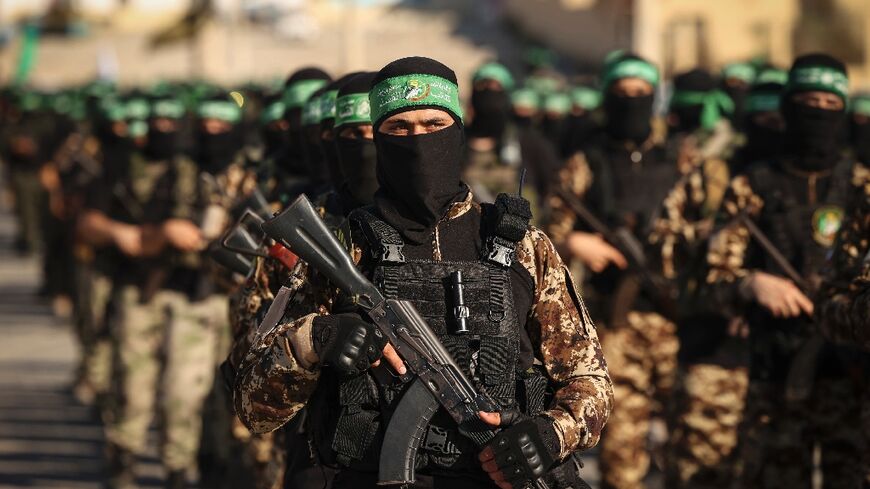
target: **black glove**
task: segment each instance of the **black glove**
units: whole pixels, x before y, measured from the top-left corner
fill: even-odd
[[[319,358],[322,365],[328,366],[345,375],[354,375],[366,370],[376,361],[381,358],[383,350],[387,343],[386,337],[372,324],[363,320],[358,314],[352,313],[317,316],[313,321],[312,328],[313,347]]]
[[[498,434],[486,445],[493,450],[495,464],[513,488],[521,489],[527,487],[530,482],[536,480],[546,474],[557,460],[560,449],[560,444],[552,420],[545,417],[537,417],[517,423]]]

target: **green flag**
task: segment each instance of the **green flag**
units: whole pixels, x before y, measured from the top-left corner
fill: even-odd
[[[39,27],[35,24],[28,24],[24,30],[21,42],[18,63],[15,76],[15,83],[20,86],[25,84],[36,62],[37,49],[39,41]]]

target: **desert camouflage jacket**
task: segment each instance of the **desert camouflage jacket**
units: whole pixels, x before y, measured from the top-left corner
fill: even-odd
[[[553,420],[560,439],[562,456],[595,446],[612,408],[612,387],[595,328],[582,302],[570,286],[570,275],[552,244],[544,233],[532,227],[517,246],[517,258],[534,280],[534,296],[526,327],[535,349],[536,362],[540,362],[556,390],[552,403],[544,414]],[[320,375],[317,356],[310,340],[313,317],[329,313],[337,294],[325,283],[319,283],[317,275],[309,273],[296,289],[284,321],[255,340],[240,366],[234,390],[236,413],[253,432],[268,432],[282,426],[304,407],[316,386]],[[455,203],[435,227],[433,243],[433,260],[440,260],[439,229],[443,223],[469,212],[480,212],[479,206],[473,202],[470,193],[466,201]],[[357,262],[362,255],[361,247],[354,247],[353,256]],[[306,315],[294,315],[303,309]]]

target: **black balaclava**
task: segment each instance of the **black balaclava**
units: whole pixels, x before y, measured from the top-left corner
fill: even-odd
[[[746,105],[746,101],[750,91],[749,86],[731,85],[723,83],[722,91],[731,99],[734,105],[734,111],[731,120],[733,126],[738,129],[743,129],[746,121],[745,113]]]
[[[196,129],[196,145],[197,163],[202,170],[212,174],[220,173],[233,163],[244,144],[243,132],[240,123],[232,123],[229,131],[216,134],[207,133],[199,124]],[[227,97],[217,95],[211,99],[218,101],[228,101]]]
[[[414,244],[422,244],[430,239],[435,225],[453,203],[464,199],[469,190],[461,180],[461,166],[465,140],[462,120],[459,114],[448,112],[455,120],[455,124],[436,132],[422,135],[396,136],[379,133],[377,128],[386,118],[399,112],[428,108],[447,110],[438,105],[417,105],[393,110],[382,115],[374,124],[378,160],[377,175],[380,187],[375,196],[375,203],[381,216],[401,233],[406,240]],[[423,57],[410,57],[397,60],[385,66],[377,75],[372,84],[373,89],[383,80],[410,74],[424,74],[437,76],[457,85],[456,75],[450,68],[435,60]]]
[[[338,149],[335,142],[335,138],[331,139],[324,138],[323,135],[333,130],[335,119],[334,115],[322,115],[320,126],[320,136],[319,141],[322,153],[324,157],[329,179],[334,189],[340,189],[345,180],[345,177],[342,171],[339,161]],[[325,87],[324,93],[332,91],[338,91],[350,80],[362,72],[354,72],[343,76]]]
[[[853,119],[850,122],[850,138],[857,160],[865,164],[870,164],[870,121],[866,120],[860,124]]]
[[[186,115],[181,101],[171,98],[158,98],[151,101],[151,107],[147,140],[142,152],[150,159],[157,160],[166,160],[179,153],[182,147],[182,118]],[[171,131],[165,131],[159,130],[155,121],[162,118],[172,120],[175,125],[175,129]],[[164,108],[168,106],[170,110]]]
[[[744,114],[742,125],[746,135],[746,143],[742,151],[744,155],[744,162],[748,163],[752,161],[770,160],[780,155],[782,151],[784,134],[782,129],[756,123],[754,119],[755,112],[748,112]],[[782,84],[771,82],[753,85],[748,95],[756,95],[779,96],[783,88]]]
[[[306,175],[310,172],[306,162],[304,133],[301,120],[302,112],[302,107],[288,107],[285,113],[285,118],[289,124],[288,137],[289,142],[284,153],[278,162],[282,170],[293,175]],[[309,80],[323,80],[327,82],[331,81],[331,77],[321,69],[313,67],[307,67],[296,71],[285,82],[285,89],[297,82]]]
[[[510,100],[506,92],[500,89],[485,88],[480,90],[474,89],[471,95],[471,106],[473,110],[473,118],[466,131],[469,137],[476,138],[501,138],[507,125],[511,112]]]
[[[149,124],[149,129],[146,143],[143,149],[143,153],[150,159],[157,160],[165,160],[178,153],[181,146],[181,139],[180,128],[170,132],[163,131],[159,131],[153,124]]]
[[[288,131],[276,128],[268,122],[261,126],[260,136],[263,143],[265,155],[275,155],[284,150],[288,147],[290,139]],[[264,110],[281,100],[280,96],[275,95],[267,98],[263,104]],[[283,114],[280,116],[283,118]]]
[[[645,96],[635,97],[628,97],[617,95],[611,92],[606,86],[602,105],[606,117],[605,132],[612,139],[618,141],[631,141],[639,145],[646,140],[652,132],[651,121],[653,115],[654,93]],[[624,54],[619,59],[624,60],[630,60],[634,59],[646,61],[634,54]]]
[[[710,92],[716,89],[716,83],[710,72],[697,68],[679,75],[674,78],[674,92]],[[678,121],[674,129],[678,132],[691,132],[701,128],[701,117],[703,110],[703,104],[694,104],[690,105],[672,106],[670,111],[678,117]]]
[[[605,130],[610,137],[618,141],[632,141],[639,144],[646,140],[651,133],[651,119],[653,111],[654,94],[637,97],[626,97],[607,92],[604,97],[603,106],[607,119]]]
[[[785,122],[785,151],[791,157],[798,168],[805,171],[820,171],[832,168],[838,162],[840,145],[839,137],[846,119],[846,110],[828,110],[795,103],[791,100],[793,94],[808,90],[793,88],[790,83],[782,98],[781,109]],[[828,55],[822,54],[809,54],[797,58],[792,66],[791,71],[809,67],[824,67],[846,74],[846,67],[842,62]]]
[[[339,191],[344,197],[347,207],[358,207],[364,205],[371,205],[374,201],[374,194],[378,187],[376,170],[377,154],[373,140],[363,139],[354,139],[342,137],[336,134],[351,124],[341,126],[336,129],[335,145],[338,152],[340,168],[345,180]],[[375,71],[358,74],[346,82],[339,91],[338,97],[354,94],[367,94],[376,75]]]

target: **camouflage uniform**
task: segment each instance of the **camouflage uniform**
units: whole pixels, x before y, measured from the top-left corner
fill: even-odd
[[[859,394],[853,381],[842,370],[855,368],[842,351],[833,351],[826,345],[815,367],[812,391],[806,399],[786,397],[786,374],[795,356],[795,338],[786,343],[788,337],[778,331],[787,328],[790,336],[800,339],[805,333],[795,318],[787,325],[778,324],[787,320],[773,320],[755,305],[746,309],[749,318],[751,355],[750,378],[744,423],[741,429],[742,487],[811,487],[812,448],[818,443],[822,452],[822,469],[825,487],[857,487],[860,476],[859,465],[864,443],[854,426],[859,422]],[[718,304],[727,311],[743,309],[746,298],[742,283],[752,268],[764,268],[766,258],[761,255],[744,224],[733,220],[741,212],[758,222],[770,224],[772,217],[765,213],[774,212],[781,203],[770,199],[767,203],[750,182],[775,177],[777,187],[801,183],[802,174],[789,172],[789,162],[784,160],[774,167],[757,165],[732,180],[719,214],[720,229],[711,239],[707,259],[710,268],[707,281]],[[843,175],[837,172],[850,168],[842,162],[834,170],[827,188],[831,189]],[[818,271],[809,268],[801,271],[807,278]],[[859,164],[851,168],[855,176],[864,171]],[[779,235],[771,234],[778,246],[784,246]]]
[[[118,330],[115,338],[118,357],[118,392],[122,398],[116,421],[108,428],[107,437],[112,443],[135,453],[143,453],[146,446],[148,426],[152,422],[156,404],[161,415],[160,431],[161,459],[169,470],[182,470],[194,465],[200,439],[202,403],[211,388],[220,330],[229,313],[226,300],[218,295],[192,304],[181,292],[161,289],[153,298],[142,303],[141,290],[129,285],[118,291]],[[162,396],[157,398],[158,389]]]
[[[112,300],[117,316],[112,332],[112,338],[115,355],[113,367],[117,405],[113,418],[107,427],[107,438],[113,445],[134,453],[142,453],[146,447],[148,425],[152,422],[159,388],[163,392],[159,411],[164,414],[161,432],[161,453],[168,468],[177,469],[192,465],[197,447],[190,440],[197,440],[200,427],[199,405],[189,402],[192,396],[205,396],[210,386],[210,376],[190,378],[183,364],[189,360],[195,365],[210,360],[214,353],[213,326],[198,324],[193,310],[185,305],[178,291],[154,290],[157,286],[145,284],[150,281],[165,281],[169,262],[165,256],[154,260],[129,260],[141,271],[137,277],[125,277],[119,264],[116,280],[117,286]],[[140,218],[158,219],[172,217],[187,218],[192,211],[189,207],[195,197],[196,169],[189,160],[181,159],[159,163],[146,163],[142,157],[134,157],[131,166],[126,207],[136,208],[135,201],[140,203]],[[145,206],[154,199],[162,199],[162,212],[151,211]],[[182,435],[179,431],[196,433],[194,437]],[[161,358],[169,359],[164,371]],[[220,308],[220,303],[209,306]]]
[[[707,269],[703,262],[705,247],[713,226],[713,220],[729,183],[729,167],[721,158],[703,158],[692,141],[693,135],[683,140],[690,145],[681,153],[689,156],[691,170],[682,177],[663,201],[661,216],[655,221],[650,241],[659,251],[664,275],[677,281],[681,293],[680,308],[681,318],[678,330],[681,346],[675,393],[670,412],[671,434],[668,444],[665,470],[669,487],[706,488],[729,487],[738,471],[738,429],[743,416],[748,380],[747,343],[728,330],[730,322],[712,307],[701,286]]]
[[[246,280],[231,296],[232,305],[230,319],[233,341],[230,351],[223,369],[226,383],[233,384],[235,372],[241,360],[247,353],[258,329],[258,324],[264,312],[274,298],[273,286],[280,283],[280,272],[283,270],[276,261],[257,258],[252,273]],[[245,466],[253,480],[248,481],[256,489],[269,489],[282,487],[286,465],[286,455],[282,430],[271,433],[261,434],[251,433],[235,416],[233,420],[232,439],[223,443],[240,445],[238,451],[242,453],[242,459],[235,464]],[[232,462],[228,458],[225,463]]]
[[[595,445],[609,414],[612,403],[611,385],[595,330],[582,304],[577,301],[566,280],[571,278],[548,238],[532,227],[518,246],[517,258],[534,280],[534,301],[526,328],[532,341],[536,359],[541,362],[549,377],[558,387],[549,409],[543,413],[553,420],[559,438],[562,458]],[[246,425],[256,432],[269,432],[281,426],[291,419],[305,406],[317,385],[321,374],[317,358],[310,341],[312,322],[317,315],[328,313],[336,292],[317,280],[316,276],[309,276],[292,298],[289,308],[290,314],[300,306],[310,312],[314,305],[316,312],[278,325],[258,338],[242,363],[235,387],[235,401],[237,412]],[[442,260],[437,230],[440,226],[469,212],[480,212],[469,196],[465,201],[455,203],[436,227],[432,258],[436,261]],[[363,249],[354,247],[353,258],[358,261]],[[573,303],[577,308],[564,307]]]
[[[72,235],[64,246],[72,246],[72,256],[75,281],[73,288],[74,322],[80,346],[81,358],[77,378],[76,393],[80,400],[87,401],[94,395],[103,396],[108,392],[111,375],[111,343],[106,325],[109,302],[112,290],[110,263],[101,251],[83,242],[82,238]],[[84,204],[88,190],[93,183],[97,181],[102,171],[103,159],[100,142],[83,127],[66,139],[52,160],[62,180],[65,216],[73,225]]]
[[[823,288],[822,298],[819,304],[819,315],[823,333],[831,340],[837,342],[852,342],[870,351],[870,317],[867,313],[868,299],[868,286],[870,282],[870,216],[870,170],[861,167],[856,173],[852,184],[864,190],[849,210],[846,221],[839,235],[832,261],[833,274]]]
[[[728,488],[733,483],[739,459],[738,442],[739,427],[742,420],[748,382],[748,370],[744,367],[726,367],[710,363],[694,363],[681,368],[673,401],[675,411],[672,420],[672,430],[668,448],[667,471],[670,487],[715,488]]]
[[[117,292],[115,301],[118,317],[114,338],[117,350],[116,360],[119,403],[115,419],[108,428],[107,437],[113,444],[138,454],[145,448],[148,427],[154,415],[156,403],[161,421],[161,459],[169,471],[183,471],[195,465],[203,426],[203,402],[213,387],[217,365],[229,348],[228,301],[221,289],[231,286],[232,280],[224,274],[216,273],[200,254],[167,250],[156,266],[141,264],[152,274],[145,282],[122,287]],[[167,217],[199,221],[206,205],[216,205],[227,210],[233,201],[241,196],[247,173],[236,163],[211,179],[203,179],[192,161],[178,156],[166,165],[173,171],[171,209]],[[133,180],[133,186],[148,187],[141,179]],[[149,289],[157,289],[152,297],[142,297]],[[154,192],[167,191],[155,187]],[[160,163],[141,163],[147,166]]]
[[[601,445],[601,464],[604,486],[629,489],[641,487],[651,461],[647,439],[650,432],[650,422],[653,414],[663,414],[676,380],[678,344],[676,325],[648,306],[639,310],[636,297],[620,311],[615,311],[616,307],[608,293],[599,293],[593,288],[584,289],[584,294],[593,297],[591,308],[595,320],[606,325],[601,334],[603,350],[608,361],[614,386],[615,407]],[[557,175],[563,191],[583,200],[595,192],[596,179],[605,180],[594,168],[601,170],[607,162],[602,158],[596,163],[587,158],[588,151],[575,153]],[[580,220],[567,203],[556,194],[549,197],[550,217],[545,229],[557,245],[565,243],[570,233],[578,229]],[[656,153],[668,163],[657,162],[672,169],[672,176],[675,180],[684,170],[681,166],[694,164],[684,158],[679,160],[675,145],[666,141],[664,126],[657,120],[653,125],[653,133],[647,141],[632,151],[644,153]],[[618,212],[612,209],[594,209],[595,204],[590,201],[592,212]],[[672,185],[673,181],[661,182],[647,182],[648,185]],[[595,149],[611,147],[609,141],[602,141]],[[602,215],[601,218],[618,220],[618,216]],[[646,205],[654,208],[661,201],[654,197],[655,203]],[[608,319],[609,311],[617,313]]]
[[[866,350],[870,350],[870,326],[868,310],[870,303],[870,260],[868,256],[870,250],[870,172],[865,167],[857,167],[852,183],[864,192],[858,192],[856,200],[847,210],[847,217],[839,234],[832,260],[832,275],[823,286],[817,305],[818,315],[822,332],[830,340],[837,343],[854,344]],[[870,391],[867,387],[868,378],[865,373],[863,389],[861,424],[866,447],[870,447]],[[870,486],[870,450],[864,450],[864,464],[865,484]]]

